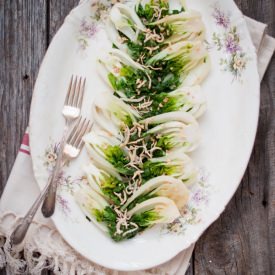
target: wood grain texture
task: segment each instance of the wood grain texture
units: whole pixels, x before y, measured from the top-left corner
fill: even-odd
[[[19,148],[21,139],[28,124],[30,104],[32,95],[32,91],[38,70],[46,50],[46,38],[45,34],[46,28],[46,0],[32,0],[24,1],[10,0],[8,1],[0,0],[0,97],[0,156],[1,160],[0,167],[0,196],[7,180]],[[2,270],[0,274],[6,274]]]
[[[274,274],[275,266],[275,138],[275,58],[273,58],[268,71],[262,83],[261,90],[261,106],[258,132],[253,152],[248,167],[241,184],[237,192],[221,216],[205,233],[197,243],[187,275],[222,274],[260,274]],[[47,46],[71,9],[77,4],[79,0],[28,0],[24,1],[10,0],[0,0],[0,55],[1,59],[0,70],[0,127],[0,154],[1,158],[0,181],[0,194],[10,171],[20,144],[20,140],[27,125],[33,85],[43,56]],[[268,33],[275,35],[275,0],[235,0],[245,14],[269,25]]]
[[[0,170],[0,193],[5,183],[14,162],[22,137],[28,122],[30,105],[32,94],[32,90],[41,61],[45,53],[46,47],[45,31],[46,29],[46,5],[44,0],[38,0],[18,1],[14,0],[6,1],[1,0],[0,11],[0,61],[0,107],[0,124],[1,128],[0,135],[0,155],[1,159]]]
[[[49,19],[48,25],[49,29],[49,39],[51,39],[62,24],[63,23],[65,18],[69,13],[79,2],[79,0],[50,0],[49,3],[48,9],[49,13],[48,19]]]

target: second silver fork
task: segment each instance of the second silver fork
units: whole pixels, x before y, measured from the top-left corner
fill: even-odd
[[[63,152],[68,132],[73,121],[79,117],[80,115],[84,94],[85,89],[86,79],[75,77],[75,79],[72,75],[68,90],[65,100],[64,105],[62,112],[65,120],[65,124],[61,141],[59,149]],[[41,210],[44,216],[45,217],[49,217],[53,215],[55,208],[55,204],[57,185],[57,180],[58,180],[62,162],[62,154],[58,154],[52,178],[52,182],[48,188],[48,192],[44,200]]]
[[[77,122],[74,128],[73,128],[66,141],[65,148],[70,152],[62,151],[58,151],[62,156],[63,164],[72,159],[76,158],[79,154],[84,144],[82,137],[91,130],[92,126],[89,120],[83,119],[80,118]],[[24,217],[19,219],[13,232],[10,238],[11,243],[15,245],[20,244],[23,240],[29,228],[38,209],[45,197],[47,193],[49,187],[51,183],[51,178],[50,176],[46,185],[32,206]]]

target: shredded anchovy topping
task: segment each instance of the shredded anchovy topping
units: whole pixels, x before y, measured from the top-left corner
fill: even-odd
[[[153,40],[159,43],[162,43],[164,40],[165,39],[163,34],[162,33],[158,34],[157,35],[155,28],[153,31],[149,29],[146,29],[145,33],[146,33],[144,42],[146,43],[147,41],[152,40]]]
[[[152,81],[151,78],[147,72],[144,73],[147,75],[149,81],[148,88],[151,89],[151,85]]]
[[[154,51],[160,48],[158,47],[160,46],[157,46],[153,47],[143,47],[148,50],[151,55],[153,52]]]
[[[139,89],[144,86],[147,81],[145,80],[141,81],[143,80],[137,79],[136,84],[137,84],[137,88]]]
[[[160,8],[156,6],[152,6],[152,8],[153,8],[155,12],[153,16],[153,17],[157,19],[156,20],[157,22],[160,18],[162,14],[162,11],[168,9],[164,7],[162,8]]]
[[[120,147],[125,147],[128,143],[130,139],[131,134],[128,126],[126,124],[125,129],[125,138],[123,142],[123,143],[120,144]]]
[[[120,42],[123,43],[127,41],[128,39],[128,38],[121,36],[120,38]]]
[[[123,101],[130,102],[140,102],[144,100],[145,98],[145,96],[143,96],[139,98],[130,97],[132,98],[123,98]]]
[[[129,225],[128,220],[129,222],[130,218],[127,214],[127,210],[123,211],[118,208],[119,207],[114,207],[114,211],[115,211],[117,215],[116,222],[116,233],[114,234],[118,235],[124,232],[121,230],[121,226],[123,226],[127,229]]]
[[[114,210],[117,215],[116,222],[116,230],[115,235],[119,235],[122,234],[122,236],[125,236],[135,231],[139,228],[137,224],[129,221],[131,217],[128,215],[127,210],[124,211],[119,209],[118,207],[114,207]],[[130,225],[135,227],[124,232],[121,228],[123,225],[127,230]]]
[[[118,197],[120,201],[120,205],[124,205],[127,200],[127,195],[125,190],[123,190],[122,194],[120,193],[114,192],[114,194]]]
[[[128,223],[133,226],[134,226],[134,228],[124,232],[122,235],[123,236],[125,236],[137,230],[138,230],[139,226],[138,228],[138,225],[132,222]]]
[[[154,67],[150,66],[152,65],[148,65],[144,66],[144,67],[157,71],[158,70],[162,70],[162,68],[160,67],[156,67],[158,68]]]

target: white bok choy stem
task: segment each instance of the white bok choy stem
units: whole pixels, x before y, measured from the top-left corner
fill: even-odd
[[[122,33],[132,41],[136,42],[139,30],[140,31],[145,31],[146,29],[139,17],[136,13],[134,9],[124,4],[118,3],[112,7],[112,8],[110,12],[110,19],[118,31]]]
[[[110,176],[105,170],[98,168],[92,164],[90,163],[89,165],[84,168],[85,173],[88,181],[89,186],[95,191],[99,194],[104,197],[104,195],[101,188],[102,188],[102,181],[103,183],[105,179],[110,177]]]
[[[200,41],[181,41],[166,47],[165,49],[155,55],[147,61],[147,65],[151,65],[153,66],[157,63],[167,62],[169,61],[172,67],[176,67],[181,76],[181,86],[193,86],[201,83],[205,79],[209,72],[210,68],[210,60],[205,45]]]
[[[127,66],[131,67],[134,70],[138,70],[145,71],[145,68],[141,65],[130,58],[131,57],[122,51],[117,49],[112,49],[107,53],[103,55],[98,59],[97,66],[97,70],[101,78],[112,88],[113,88],[112,84],[109,77],[111,73],[114,77],[119,77],[123,78],[123,71],[122,69]],[[124,95],[123,91],[115,91],[123,98],[128,98]]]
[[[187,125],[190,124],[198,124],[195,118],[190,114],[186,112],[182,111],[174,111],[176,112],[172,112],[161,114],[156,116],[150,117],[140,121],[140,123],[142,123],[146,125],[151,125],[163,123],[173,121],[178,121],[183,123]]]
[[[185,10],[187,9],[186,2],[186,0],[165,0],[163,1],[168,1],[169,3],[169,9],[171,13],[174,10],[183,10],[181,9]]]
[[[127,51],[127,47],[123,43],[123,39],[120,34],[121,33],[133,42],[136,43],[138,42],[137,39],[140,31],[145,31],[146,29],[142,22],[136,13],[134,9],[126,5],[120,3],[116,3],[110,11],[110,15],[106,25],[106,30],[109,38],[114,45],[121,50]]]
[[[197,65],[197,66],[190,71],[183,80],[180,87],[191,86],[197,85],[202,83],[205,80],[209,73],[211,68],[211,64],[210,57],[206,55],[205,59],[201,60]]]
[[[174,10],[182,10],[182,7],[185,11],[186,9],[186,1],[184,0],[152,0],[154,1],[148,0],[137,0],[136,3],[136,8],[140,3],[143,7],[147,4],[149,4],[155,6],[159,8],[159,4],[162,2],[167,3],[169,7],[169,11],[172,12]]]
[[[93,105],[93,113],[95,122],[104,130],[114,136],[119,137],[120,129],[126,125],[134,123],[140,117],[139,113],[130,106],[120,99],[112,94],[107,92],[105,92],[96,98]]]
[[[110,206],[106,200],[97,193],[91,188],[88,186],[81,185],[79,190],[76,192],[75,196],[74,196],[77,203],[78,204],[85,215],[87,217],[96,224],[99,228],[105,232],[108,232],[108,230],[104,224],[97,221],[96,217],[96,213],[102,211],[106,208],[104,207]]]
[[[160,170],[165,174],[174,177],[180,180],[187,185],[191,185],[197,181],[198,175],[198,170],[194,163],[193,163],[192,159],[185,154],[184,149],[178,149],[168,152],[164,157],[153,158],[144,163],[145,168],[150,170],[154,170],[160,168],[164,168]],[[146,175],[146,169],[143,175]]]
[[[159,61],[173,61],[182,62],[182,71],[193,68],[202,60],[203,60],[208,56],[208,52],[207,52],[205,47],[201,41],[183,41],[176,43],[167,47],[160,52],[155,55],[147,61],[147,64],[152,65]]]
[[[180,41],[189,40],[189,41],[198,40],[203,42],[205,38],[205,27],[202,21],[200,12],[190,10],[189,11],[185,11],[178,14],[169,15],[155,22],[151,23],[151,25],[162,25],[169,26],[169,28],[172,32],[172,34],[169,38],[165,39],[164,43],[175,43]]]
[[[126,209],[134,200],[141,196],[148,195],[166,197],[174,201],[174,202],[180,210],[185,206],[188,200],[189,196],[189,191],[185,185],[181,181],[170,176],[159,176],[148,181],[141,186],[127,201],[125,205],[123,205],[122,209]]]
[[[192,115],[196,118],[198,118],[203,115],[206,109],[206,98],[204,94],[203,94],[200,86],[199,85],[195,85],[195,86],[188,87],[188,86],[178,88],[177,90],[173,91],[168,94],[169,97],[175,97],[178,102],[178,104],[182,106],[179,110],[187,112]]]
[[[180,216],[180,213],[176,205],[172,200],[165,197],[157,197],[145,201],[137,205],[131,210],[128,213],[129,216],[134,218],[135,215],[140,215],[144,213],[148,213],[146,214],[151,218],[148,218],[148,222],[147,226],[151,226],[155,224],[166,223],[170,223]]]
[[[166,113],[145,119],[146,120],[140,121],[147,127],[150,125],[157,125],[146,132],[146,135],[156,135],[158,139],[165,138],[165,142],[170,144],[169,148],[182,148],[186,152],[190,152],[194,150],[198,145],[200,141],[201,137],[199,126],[197,122],[191,114],[181,111]]]
[[[116,170],[114,166],[106,159],[106,150],[110,147],[119,145],[120,143],[116,138],[112,137],[109,136],[104,133],[98,133],[90,132],[90,133],[83,137],[84,143],[85,141],[85,146],[90,156],[94,162],[99,168],[104,170],[111,175],[119,179],[121,178],[119,174]]]

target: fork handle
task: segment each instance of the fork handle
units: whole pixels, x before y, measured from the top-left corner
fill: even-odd
[[[23,241],[36,213],[38,209],[45,197],[47,193],[49,187],[52,180],[52,176],[50,176],[46,185],[40,194],[24,217],[19,219],[17,223],[15,228],[10,237],[11,243],[15,245],[19,244]]]
[[[63,132],[63,136],[60,145],[59,153],[57,158],[56,163],[54,170],[52,179],[48,189],[48,191],[43,202],[41,210],[44,217],[47,218],[51,217],[54,214],[56,201],[57,185],[58,180],[60,172],[60,171],[64,165],[63,154],[64,149],[69,128],[69,124],[66,120],[66,124]]]
[[[54,182],[50,184],[49,189],[47,193],[43,202],[41,210],[44,217],[47,218],[51,217],[54,213],[55,209],[56,198],[57,188],[57,183],[55,179]]]
[[[56,201],[57,185],[57,179],[53,178],[51,183],[49,187],[44,200],[42,206],[41,210],[44,217],[47,218],[51,217],[54,214]]]
[[[62,156],[58,162],[57,160],[57,163],[55,167],[55,171],[52,178],[47,191],[44,198],[41,210],[44,217],[47,218],[51,217],[54,214],[56,201],[57,185],[60,172],[64,164],[61,162]],[[62,145],[62,148],[60,148],[63,152],[64,146],[65,145]],[[63,155],[63,153],[60,154]]]

